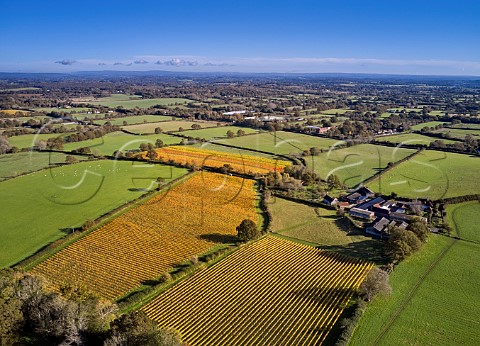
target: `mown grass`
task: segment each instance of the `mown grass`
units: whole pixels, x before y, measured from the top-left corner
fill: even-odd
[[[10,137],[9,136],[8,140],[11,145],[11,146],[15,146],[21,149],[24,148],[30,148],[36,145],[37,142],[42,140],[46,141],[50,138],[55,138],[61,136],[65,136],[62,134],[24,134],[26,135],[22,135]]]
[[[305,150],[315,147],[326,150],[330,147],[336,144],[340,144],[345,142],[332,139],[312,136],[289,132],[278,131],[276,132],[260,133],[255,135],[251,135],[243,137],[237,137],[230,139],[222,139],[215,142],[217,142],[240,147],[264,151],[276,154],[281,154],[300,153]]]
[[[0,183],[0,240],[0,267],[10,266],[34,253],[42,247],[72,231],[72,228],[81,226],[87,219],[94,219],[144,194],[158,185],[154,182],[159,176],[169,181],[185,174],[187,170],[160,165],[152,165],[122,161],[99,160],[79,163],[40,171],[5,181]]]
[[[425,198],[436,199],[480,193],[480,179],[478,179],[478,173],[480,170],[480,158],[468,155],[429,150],[426,150],[410,160],[402,163],[391,171],[387,172],[380,177],[369,184],[370,188],[384,194],[396,193],[400,196],[411,198]]]
[[[395,162],[400,160],[415,152],[414,149],[397,148],[368,144],[361,144],[346,148],[322,153],[317,156],[311,156],[305,157],[308,167],[313,169],[322,179],[326,179],[330,175],[337,175],[342,183],[348,187],[352,187],[372,176],[386,167],[389,162]]]
[[[19,152],[19,153],[4,155],[0,155],[0,181],[23,174],[39,170],[43,168],[46,168],[53,164],[65,163],[66,154],[60,153],[32,152]],[[74,156],[79,160],[83,160],[86,158],[82,156]]]
[[[435,133],[441,133],[445,135],[449,135],[452,138],[460,139],[464,139],[466,135],[471,135],[476,137],[477,140],[480,135],[480,129],[476,130],[475,129],[447,128],[441,128],[443,129],[436,130]]]
[[[430,127],[434,127],[438,125],[447,124],[449,124],[441,121],[429,121],[431,122],[427,122],[415,125],[411,127],[412,130],[419,131],[426,126]]]
[[[157,139],[161,139],[166,144],[178,144],[181,142],[181,138],[172,136],[166,134],[138,135],[134,135],[121,132],[112,132],[102,137],[90,140],[72,143],[66,143],[64,146],[64,151],[72,151],[72,150],[84,147],[89,147],[92,153],[100,155],[112,155],[116,150],[120,150],[124,153],[130,150],[139,149],[140,143],[150,143],[155,144]]]

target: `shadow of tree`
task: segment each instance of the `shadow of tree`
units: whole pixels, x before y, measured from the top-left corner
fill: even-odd
[[[213,233],[211,234],[204,234],[199,236],[198,238],[204,240],[205,240],[216,243],[227,244],[236,243],[238,240],[237,236],[224,234],[217,233]]]
[[[349,244],[337,245],[321,245],[317,248],[327,251],[332,251],[348,256],[356,258],[360,258],[369,261],[374,262],[380,265],[386,264],[388,262],[386,257],[384,254],[383,242],[382,244],[379,240],[374,239],[370,239],[357,242],[353,242]]]

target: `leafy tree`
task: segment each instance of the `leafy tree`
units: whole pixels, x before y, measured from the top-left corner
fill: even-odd
[[[160,139],[157,139],[155,143],[155,147],[158,148],[162,148],[164,146],[164,142]]]
[[[78,161],[75,156],[69,155],[67,155],[65,159],[65,162],[68,164],[72,164],[77,162]]]
[[[255,222],[249,219],[244,219],[239,226],[236,227],[237,234],[240,241],[245,242],[254,239],[258,238],[260,234],[257,228],[257,226]]]
[[[12,345],[19,340],[20,332],[24,322],[24,317],[21,309],[22,303],[15,295],[15,283],[12,277],[10,270],[2,270],[0,273],[0,346],[8,345]]]
[[[235,133],[230,130],[228,130],[226,134],[228,138],[232,138],[236,135],[233,134]]]
[[[414,218],[407,228],[407,229],[413,232],[418,238],[424,244],[427,240],[429,232],[428,226],[418,218]]]
[[[137,346],[181,346],[181,341],[179,336],[176,332],[168,330],[162,330],[158,328],[155,322],[148,318],[146,314],[140,311],[135,311],[126,314],[113,321],[109,335],[109,336],[103,345],[108,346],[120,345]]]
[[[389,295],[392,289],[389,283],[389,277],[388,273],[376,267],[373,267],[359,288],[361,297],[362,295],[366,301],[370,302],[376,295],[380,294],[385,295]]]
[[[403,230],[398,228],[394,228],[391,233],[388,243],[386,245],[386,252],[390,259],[396,262],[401,261],[409,256],[418,250],[421,246],[421,242],[416,235],[412,231],[408,230]]]

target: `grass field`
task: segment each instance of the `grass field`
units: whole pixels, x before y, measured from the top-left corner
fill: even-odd
[[[66,154],[58,153],[30,152],[20,152],[15,154],[0,155],[0,181],[26,173],[36,171],[50,166],[50,164],[65,163]],[[82,160],[85,158],[81,156],[76,156],[77,160]]]
[[[187,170],[159,165],[145,165],[138,163],[101,160],[85,162],[44,170],[5,181],[0,183],[0,213],[2,221],[0,225],[0,233],[2,241],[0,245],[0,267],[9,266],[29,256],[46,244],[62,237],[74,227],[80,226],[88,219],[94,219],[115,208],[144,194],[147,188],[152,186],[157,177],[164,177],[167,181],[185,174]]]
[[[480,130],[480,124],[475,124],[463,123],[461,124],[456,124],[451,126],[451,128],[465,129],[469,129]]]
[[[197,143],[189,146],[196,148],[200,148],[215,151],[229,153],[237,154],[241,155],[256,156],[264,158],[276,159],[277,157],[275,155],[265,154],[254,151],[243,149],[228,147],[216,144],[213,142],[205,142],[201,143]]]
[[[462,239],[466,239],[466,240],[480,243],[480,230],[478,226],[478,215],[480,215],[480,203],[477,201],[468,202],[459,204],[452,204],[448,206],[447,210],[447,214],[449,217],[449,223],[454,227],[454,219],[459,225],[459,235]]]
[[[455,129],[448,128],[444,128],[442,129],[436,130],[435,133],[439,133],[448,134],[453,138],[462,139],[462,141],[465,137],[465,136],[469,134],[475,136],[477,140],[478,138],[479,140],[480,132],[480,128],[479,130],[469,129],[463,129],[453,128]]]
[[[320,345],[325,339],[351,297],[370,269],[371,265],[364,261],[352,259],[341,255],[321,251],[314,248],[274,237],[267,237],[241,248],[214,266],[202,271],[168,290],[142,309],[162,327],[172,327],[180,332],[184,341],[192,345]]]
[[[382,249],[383,245],[381,241],[366,236],[361,232],[355,230],[350,227],[347,222],[343,221],[336,216],[336,211],[322,208],[315,208],[302,204],[279,198],[272,197],[268,204],[270,210],[272,214],[273,220],[271,225],[272,231],[283,236],[314,244],[323,249],[330,250],[334,250],[340,253],[353,257],[359,257],[370,261],[383,262]]]
[[[133,95],[118,94],[114,94],[109,97],[100,98],[92,101],[87,101],[86,103],[94,105],[99,105],[107,107],[115,108],[120,106],[126,109],[141,108],[148,108],[157,105],[169,106],[182,105],[187,103],[194,102],[192,100],[183,98],[165,98],[143,99],[141,97]]]
[[[348,187],[352,187],[373,175],[380,170],[386,167],[389,162],[395,162],[402,159],[415,152],[413,149],[395,148],[369,144],[361,144],[350,147],[323,153],[317,156],[313,156],[305,157],[308,167],[313,169],[322,179],[325,179],[331,174],[337,175],[342,183]]]
[[[34,272],[41,273],[54,283],[59,284],[66,282],[76,285],[83,285],[103,297],[115,299],[149,279],[153,279],[194,255],[205,252],[216,243],[230,243],[235,241],[236,227],[245,219],[256,220],[254,181],[231,176],[209,173],[199,173],[142,204],[133,208],[91,233],[57,253],[35,268]]]
[[[227,132],[232,131],[236,135],[238,130],[242,130],[247,134],[252,134],[258,132],[257,130],[249,128],[234,126],[224,126],[220,127],[213,127],[204,129],[196,130],[192,130],[181,133],[186,136],[190,136],[194,138],[201,138],[207,140],[211,140],[217,138],[227,138]]]
[[[171,116],[155,115],[140,115],[136,116],[131,116],[109,119],[93,119],[94,124],[103,124],[109,121],[113,125],[123,126],[124,121],[126,121],[128,125],[148,123],[156,122],[169,121],[173,120]],[[89,119],[92,117],[87,115],[85,120]]]
[[[253,149],[269,152],[276,154],[281,154],[300,153],[304,150],[308,150],[312,147],[326,149],[338,143],[343,143],[343,141],[339,141],[332,139],[281,131],[276,132],[262,133],[255,135],[251,135],[243,137],[238,137],[230,139],[225,139],[217,140],[216,142],[232,145],[244,148]]]
[[[178,120],[176,121],[166,121],[155,123],[150,123],[125,126],[121,127],[125,130],[133,133],[137,133],[142,134],[142,133],[151,134],[155,133],[155,128],[160,127],[165,133],[170,131],[174,132],[178,132],[180,127],[186,130],[191,130],[191,126],[195,124],[204,127],[216,127],[218,122],[198,121],[194,121]],[[187,134],[191,131],[187,131],[186,134]]]
[[[426,126],[430,127],[434,127],[438,125],[447,124],[449,124],[444,122],[438,121],[429,121],[431,122],[427,122],[415,125],[411,127],[412,130],[419,131]]]
[[[91,110],[90,108],[86,107],[77,107],[67,108],[47,107],[42,107],[38,108],[33,108],[33,111],[49,113],[52,112],[57,112],[76,113],[85,113]]]
[[[455,143],[455,141],[444,139],[431,137],[415,133],[405,133],[407,134],[402,134],[387,136],[376,137],[375,139],[378,141],[396,143],[402,143],[412,145],[418,144],[427,145],[436,140],[441,140],[447,144]]]
[[[334,115],[338,114],[341,115],[351,111],[350,109],[329,109],[331,110],[326,110],[321,112],[321,114],[328,115]]]
[[[53,138],[61,136],[65,136],[61,134],[57,134],[53,133],[54,134],[28,134],[10,137],[8,139],[9,143],[13,146],[15,146],[21,149],[22,148],[29,148],[35,146],[36,142],[42,140],[46,141],[49,138]]]
[[[392,170],[384,174],[379,178],[369,184],[369,187],[376,191],[386,194],[396,192],[399,196],[411,198],[425,198],[436,199],[480,193],[480,179],[478,179],[478,172],[480,172],[480,158],[462,154],[439,152],[441,151],[426,150],[412,159],[401,164]]]
[[[165,134],[142,135],[142,136],[129,134],[122,132],[112,132],[102,137],[91,140],[84,141],[73,143],[67,143],[63,146],[65,151],[69,151],[83,147],[89,147],[92,153],[103,155],[113,155],[114,151],[121,149],[124,153],[129,150],[138,149],[141,143],[151,143],[155,144],[156,139],[161,139],[166,144],[178,144],[181,142],[181,138],[175,137]]]
[[[389,300],[382,298],[375,301],[369,306],[357,329],[354,334],[351,345],[364,345],[368,344],[389,345],[393,339],[397,345],[478,345],[480,341],[478,326],[480,322],[480,294],[477,288],[480,277],[477,264],[480,260],[480,244],[454,240],[439,236],[432,236],[429,242],[422,251],[397,267],[391,276],[393,293]],[[473,218],[465,218],[465,216],[476,216],[480,211],[480,203],[470,202],[447,207],[448,217],[452,225],[456,224],[460,236],[478,236],[478,228]],[[443,256],[438,257],[442,250],[446,251]]]

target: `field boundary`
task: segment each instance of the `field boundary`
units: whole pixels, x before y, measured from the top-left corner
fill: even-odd
[[[65,236],[44,246],[32,255],[11,266],[17,269],[30,270],[42,262],[53,256],[58,252],[91,233],[134,207],[144,203],[156,196],[167,191],[173,187],[192,177],[196,172],[191,171],[184,175],[167,183],[161,190],[157,191],[154,190],[143,195],[102,215],[94,220],[96,225],[85,231],[75,232]]]

